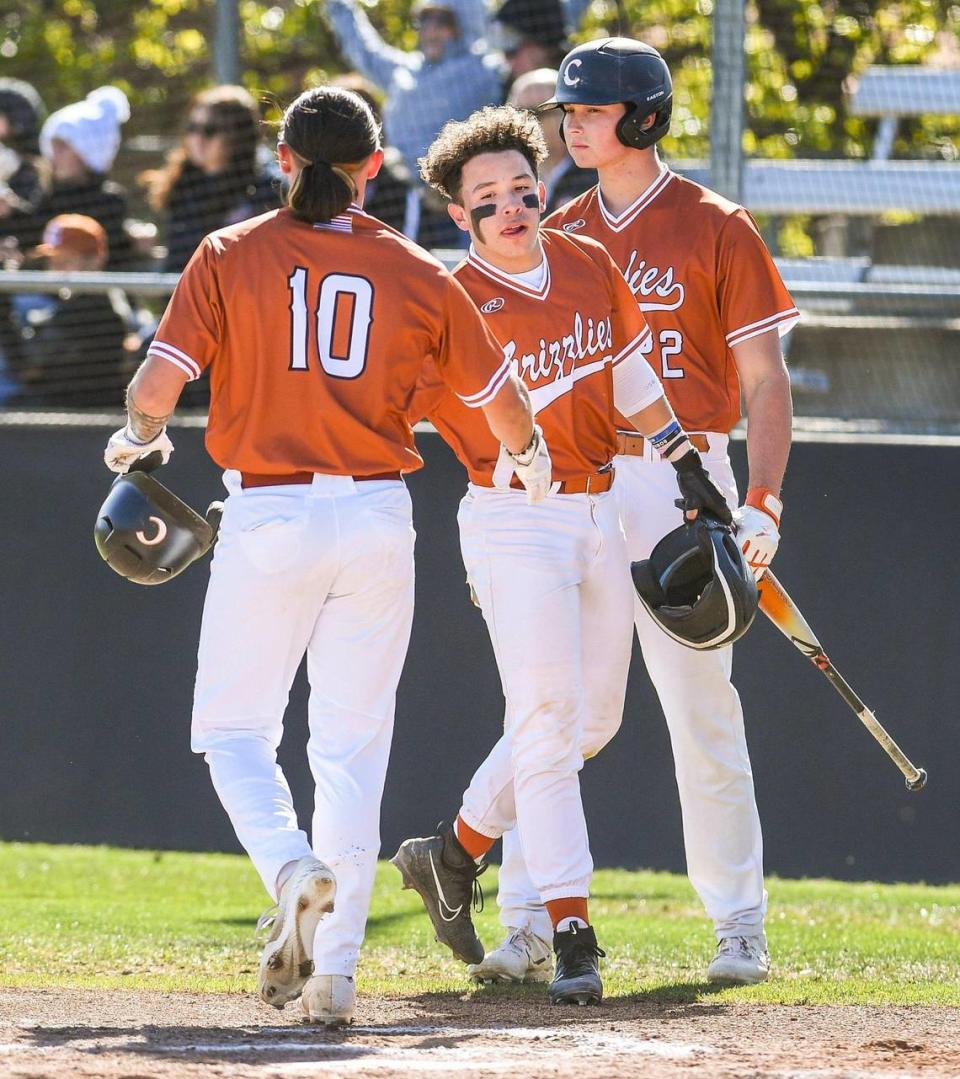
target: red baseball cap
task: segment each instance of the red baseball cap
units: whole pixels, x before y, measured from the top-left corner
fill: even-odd
[[[108,250],[108,243],[105,231],[97,221],[89,216],[77,214],[63,214],[55,217],[48,222],[43,232],[43,242],[34,250],[37,255],[48,256],[57,250],[67,249],[79,255],[106,257]]]

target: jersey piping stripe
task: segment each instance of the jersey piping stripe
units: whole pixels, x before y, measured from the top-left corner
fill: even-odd
[[[543,255],[545,273],[543,282],[539,288],[532,287],[499,269],[483,259],[471,248],[466,260],[469,264],[489,278],[525,296],[539,300],[545,300],[550,290],[551,282],[550,265],[544,250]]]
[[[611,363],[614,367],[624,360],[633,351],[643,351],[648,344],[652,341],[652,331],[647,327],[644,331],[612,357]]]
[[[725,339],[728,346],[733,346],[777,327],[781,336],[799,320],[800,314],[796,308],[791,308],[732,331],[726,335]]]
[[[457,395],[467,407],[476,408],[486,405],[495,397],[511,373],[512,366],[511,362],[505,358],[502,364],[494,374],[484,389],[475,394],[466,396]]]
[[[191,380],[197,380],[201,374],[201,368],[190,356],[168,343],[154,340],[148,348],[147,355],[156,355],[174,364],[183,370],[190,376]]]
[[[601,190],[597,186],[597,200],[604,221],[608,228],[618,233],[631,224],[637,215],[651,203],[665,188],[674,177],[674,173],[667,168],[660,175],[636,200],[619,215],[612,214],[607,208],[604,203]]]

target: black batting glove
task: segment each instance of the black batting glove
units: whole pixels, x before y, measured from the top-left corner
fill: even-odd
[[[700,455],[696,449],[692,448],[672,464],[676,468],[678,485],[682,498],[676,501],[677,506],[686,512],[704,510],[712,514],[728,525],[732,524],[732,514],[723,495],[704,468]]]

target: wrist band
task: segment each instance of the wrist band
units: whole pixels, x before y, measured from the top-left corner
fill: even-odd
[[[673,462],[686,454],[693,447],[678,421],[674,418],[666,427],[654,435],[646,436],[651,444],[658,452],[662,459]]]
[[[764,487],[752,487],[748,489],[744,504],[760,510],[764,512],[773,519],[779,530],[783,509],[783,503],[771,489]]]
[[[674,418],[660,431],[652,435],[646,436],[654,448],[661,452],[663,452],[665,446],[674,439],[676,435],[683,433],[678,421]]]
[[[537,444],[540,428],[534,423],[533,431],[530,439],[526,446],[520,451],[516,453],[508,450],[512,458],[519,463],[525,464],[530,463],[523,460],[527,455],[531,455]]]

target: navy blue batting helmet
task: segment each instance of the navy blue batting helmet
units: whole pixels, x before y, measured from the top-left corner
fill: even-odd
[[[623,144],[640,150],[653,145],[668,131],[672,109],[672,80],[667,64],[656,49],[639,41],[626,38],[607,38],[586,43],[571,50],[561,63],[554,97],[539,107],[543,109],[572,104],[600,105],[622,103],[628,107],[617,128],[617,136]],[[655,118],[653,124],[643,131],[642,124],[652,114]]]
[[[706,511],[701,511],[696,520],[682,525],[662,538],[647,559],[632,563],[631,570],[636,591],[650,615],[671,638],[693,649],[708,650],[731,644],[748,630],[758,610],[758,592],[756,583],[730,527]]]
[[[170,580],[207,552],[215,540],[223,507],[222,502],[215,502],[208,508],[206,518],[201,516],[153,477],[142,471],[132,471],[116,478],[99,512],[95,528],[95,543],[102,558],[119,575],[139,584],[154,585]]]

